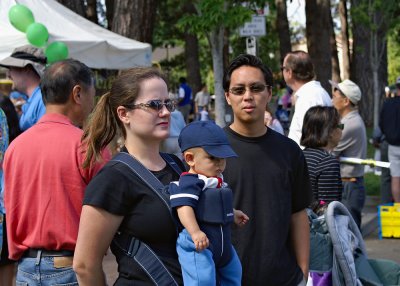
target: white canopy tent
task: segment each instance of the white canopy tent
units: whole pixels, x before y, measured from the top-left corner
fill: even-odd
[[[16,4],[22,4],[28,7],[32,12],[36,22],[44,24],[49,32],[49,43],[56,41],[64,42],[69,47],[69,57],[79,60],[92,68],[101,69],[125,69],[137,66],[151,66],[152,51],[150,44],[136,41],[119,35],[101,27],[80,16],[54,0],[0,0],[0,60],[10,55],[15,47],[28,44],[26,34],[19,31],[10,24],[8,16],[9,9]]]

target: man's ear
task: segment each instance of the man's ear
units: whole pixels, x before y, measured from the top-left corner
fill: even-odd
[[[267,89],[268,93],[267,98],[267,104],[270,103],[272,96],[272,87],[268,87]]]
[[[345,100],[344,103],[346,107],[349,106],[351,106],[351,101],[348,99],[350,98],[344,97]]]
[[[293,77],[293,73],[292,69],[288,68],[286,69],[287,77],[291,79]]]
[[[75,85],[72,90],[72,97],[75,103],[80,104],[81,104],[81,93],[82,89],[80,85]]]
[[[183,157],[185,161],[190,167],[194,166],[194,156],[193,152],[189,151],[185,151],[183,155]]]
[[[229,96],[229,92],[225,92],[225,94],[224,92],[226,100],[228,104],[228,105],[232,105],[231,104]]]

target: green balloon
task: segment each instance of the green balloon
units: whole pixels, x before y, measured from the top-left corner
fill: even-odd
[[[34,17],[30,9],[25,6],[20,4],[13,5],[10,9],[8,14],[10,23],[18,30],[25,33],[29,25],[30,25],[35,22]]]
[[[62,42],[53,42],[47,46],[46,51],[45,49],[45,54],[47,58],[47,62],[51,64],[58,61],[63,60],[68,58],[68,49],[67,45]]]
[[[29,26],[26,31],[27,38],[29,42],[30,43],[35,46],[40,47],[44,46],[46,44],[49,37],[49,34],[47,29],[43,24],[39,23],[34,23],[30,25]]]

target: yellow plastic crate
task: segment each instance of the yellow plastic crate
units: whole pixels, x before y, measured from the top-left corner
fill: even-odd
[[[392,237],[396,238],[400,238],[400,203],[391,204],[387,204],[378,206],[378,210],[379,228],[380,228],[379,235],[380,238],[388,238]]]

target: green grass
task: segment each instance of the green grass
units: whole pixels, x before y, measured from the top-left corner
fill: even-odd
[[[367,195],[370,196],[380,196],[380,176],[378,176],[373,173],[366,173],[364,176],[364,181]]]

